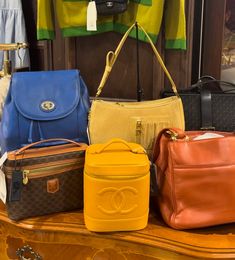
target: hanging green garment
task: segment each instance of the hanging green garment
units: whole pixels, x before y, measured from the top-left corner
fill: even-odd
[[[127,11],[121,14],[113,16],[99,16],[97,23],[97,31],[87,31],[86,26],[86,16],[88,1],[76,0],[56,0],[56,13],[59,25],[62,31],[62,35],[66,37],[71,36],[83,36],[96,34],[110,31],[114,31],[124,33],[130,25],[137,21],[144,27],[154,42],[156,42],[161,26],[164,12],[165,20],[165,32],[166,48],[179,49],[186,49],[186,39],[184,3],[185,0],[130,0]],[[49,39],[54,39],[54,32],[52,8],[52,0],[38,0],[38,6],[37,35],[38,40]],[[140,40],[146,41],[146,38],[140,30],[139,35]],[[130,36],[135,37],[135,33],[134,30]]]
[[[130,2],[128,6],[128,10],[122,14],[115,16],[114,26],[114,30],[118,32],[123,33],[137,20],[146,30],[153,41],[156,42],[159,33],[163,18],[163,13],[165,19],[164,23],[165,31],[165,47],[172,49],[186,49],[186,34],[185,9],[185,0],[153,0],[151,6]],[[139,34],[140,39],[144,41],[148,41],[141,30]],[[129,36],[135,37],[136,34],[134,29]]]
[[[113,16],[109,16],[99,17],[97,24],[97,31],[87,31],[86,26],[86,15],[87,11],[88,1],[76,0],[56,0],[56,7],[55,5],[56,14],[54,15],[53,11],[52,0],[38,0],[37,5],[37,40],[50,40],[54,39],[55,35],[54,26],[52,17],[56,16],[58,20],[59,26],[61,30],[64,37],[75,36],[80,36],[93,35],[99,33],[111,31],[113,30]]]
[[[130,0],[130,1],[138,3],[145,5],[152,5],[152,0]]]

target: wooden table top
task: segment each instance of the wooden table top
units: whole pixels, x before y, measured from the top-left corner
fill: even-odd
[[[2,202],[0,205],[0,221],[22,229],[34,231],[46,232],[50,231],[57,232],[61,232],[69,234],[75,234],[85,238],[92,237],[95,244],[96,239],[104,239],[104,243],[109,239],[133,243],[138,246],[143,244],[152,248],[159,248],[194,257],[209,258],[224,258],[235,259],[235,224],[230,224],[201,229],[182,231],[175,230],[165,225],[157,213],[150,213],[148,226],[144,229],[139,231],[125,232],[97,233],[88,231],[84,224],[83,212],[81,211],[62,213],[40,217],[32,218],[17,222],[12,221],[8,218]],[[82,243],[87,243],[87,239],[83,241]]]

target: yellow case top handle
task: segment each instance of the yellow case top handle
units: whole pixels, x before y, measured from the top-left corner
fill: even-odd
[[[143,147],[140,146],[136,148],[133,148],[131,144],[127,142],[120,138],[114,138],[112,139],[108,142],[104,144],[101,148],[95,151],[96,154],[99,154],[103,152],[110,146],[114,144],[121,144],[126,147],[127,147],[130,152],[138,154],[145,154],[146,152]]]

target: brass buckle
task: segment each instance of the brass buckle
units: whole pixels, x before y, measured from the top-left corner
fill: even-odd
[[[190,140],[189,136],[185,135],[185,137],[181,139],[182,138],[178,139],[178,133],[175,132],[171,130],[169,130],[165,132],[170,135],[170,139],[173,141],[181,140],[188,141]]]
[[[170,139],[174,141],[176,141],[178,136],[178,134],[176,132],[169,130],[165,132],[170,135]]]

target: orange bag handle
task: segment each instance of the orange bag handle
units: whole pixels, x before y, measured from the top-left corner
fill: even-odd
[[[154,164],[160,152],[159,148],[159,144],[160,140],[163,135],[167,135],[172,141],[174,141],[178,139],[187,139],[188,137],[185,132],[181,129],[177,128],[165,128],[160,131],[155,139],[153,147],[154,148],[153,151],[151,162]]]
[[[32,143],[19,149],[15,154],[16,155],[18,155],[28,149],[36,145],[48,142],[59,141],[63,141],[65,142],[74,144],[80,147],[82,146],[81,144],[72,140],[63,138],[53,138],[49,139],[43,140],[36,142]]]

